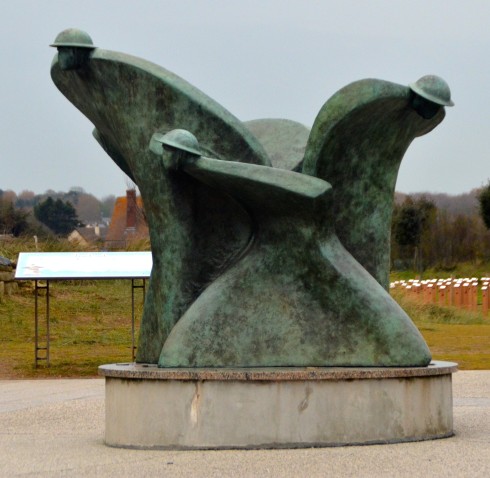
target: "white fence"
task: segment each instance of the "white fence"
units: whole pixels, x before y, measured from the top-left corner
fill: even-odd
[[[395,281],[390,284],[390,288],[401,290],[409,294],[414,298],[424,303],[432,303],[441,306],[452,306],[474,311],[480,310],[485,317],[488,315],[490,303],[490,277],[474,278],[459,278],[419,280],[414,279]]]

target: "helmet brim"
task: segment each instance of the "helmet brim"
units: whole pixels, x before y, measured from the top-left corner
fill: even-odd
[[[198,156],[202,156],[202,152],[196,149],[174,141],[170,139],[164,134],[156,133],[153,137],[154,140],[162,144],[162,145],[170,147],[178,150],[185,151],[194,155]]]
[[[420,96],[434,103],[438,104],[442,106],[454,106],[454,102],[451,99],[447,100],[442,99],[434,96],[421,89],[417,84],[413,83],[411,83],[410,85],[409,83],[409,88],[414,92]]]
[[[92,49],[96,49],[97,47],[93,45],[81,43],[66,43],[60,42],[62,43],[54,43],[49,45],[50,47],[54,47],[56,48],[60,47],[71,48],[79,48]]]

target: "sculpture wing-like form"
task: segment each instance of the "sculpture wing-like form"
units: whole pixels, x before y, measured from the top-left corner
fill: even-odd
[[[388,289],[389,279],[390,230],[395,186],[399,167],[404,154],[413,139],[429,132],[444,119],[444,108],[440,107],[431,119],[424,119],[412,105],[413,92],[407,87],[380,80],[368,79],[352,83],[334,94],[322,107],[315,121],[308,141],[303,164],[303,173],[327,180],[332,186],[333,199],[332,203],[336,231],[343,245],[384,287]]]
[[[127,54],[99,49],[95,49],[88,62],[82,69],[60,70],[56,54],[51,69],[51,76],[56,86],[95,126],[101,136],[110,140],[127,163],[127,169],[139,180],[139,167],[135,152],[147,151],[150,138],[155,131],[166,132],[176,128],[200,132],[200,144],[203,154],[218,158],[265,165],[270,165],[269,158],[258,141],[238,119],[209,97],[178,76],[155,64]]]
[[[252,229],[248,216],[235,202],[185,174],[166,170],[158,157],[149,150],[148,145],[153,134],[178,128],[199,131],[202,152],[213,157],[264,165],[271,165],[267,155],[259,143],[242,123],[216,102],[176,75],[150,62],[124,54],[100,49],[93,49],[88,60],[79,68],[62,68],[60,61],[61,50],[54,58],[51,69],[52,79],[58,88],[95,126],[94,136],[118,166],[134,180],[141,192],[150,229],[153,257],[153,270],[142,322],[138,352],[138,361],[156,363],[165,339],[175,323],[208,283],[226,267],[248,243]]]
[[[390,296],[339,242],[333,230],[330,209],[332,189],[326,181],[306,175],[280,169],[201,158],[182,165],[182,169],[197,179],[225,191],[250,211],[256,225],[254,239],[246,255],[221,275],[200,295],[174,327],[163,347],[159,363],[161,367],[305,366],[426,366],[432,358],[422,336],[410,319]]]

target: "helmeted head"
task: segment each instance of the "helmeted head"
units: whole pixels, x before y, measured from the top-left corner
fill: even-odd
[[[199,158],[202,154],[197,138],[193,134],[186,130],[180,129],[175,129],[164,134],[156,133],[152,136],[150,143],[150,150],[158,155],[163,155],[163,163],[165,168],[171,170],[177,170],[181,168],[184,162],[192,158]]]
[[[417,113],[425,119],[431,119],[445,106],[455,106],[451,98],[451,93],[448,84],[441,78],[435,75],[427,75],[422,77],[414,83],[408,84],[412,93],[410,101],[411,105]]]
[[[81,30],[74,28],[69,28],[59,33],[56,37],[54,43],[49,46],[54,47],[73,47],[79,48],[96,49],[91,38],[87,33]]]
[[[451,93],[448,84],[441,78],[435,75],[427,75],[422,77],[414,83],[411,83],[409,86],[412,91],[429,101],[442,106],[454,106],[454,103],[451,99]]]
[[[54,43],[49,46],[58,48],[58,60],[61,70],[67,70],[78,69],[82,67],[88,60],[92,51],[96,48],[90,36],[84,31],[74,28],[69,28],[58,34],[54,42]]]
[[[202,155],[199,144],[197,138],[193,134],[186,130],[182,129],[175,129],[165,134],[154,138],[158,141],[165,147],[182,151],[189,153],[196,156],[200,156]]]

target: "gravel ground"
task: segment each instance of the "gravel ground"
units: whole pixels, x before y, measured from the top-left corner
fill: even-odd
[[[147,451],[110,448],[103,444],[104,424],[104,379],[68,380],[0,380],[0,476],[72,477],[85,476],[102,477],[185,476],[214,477],[218,476],[247,477],[275,476],[282,477],[324,477],[328,476],[343,477],[490,477],[490,371],[466,371],[456,373],[453,377],[455,437],[447,439],[394,445],[285,450],[161,451]]]

